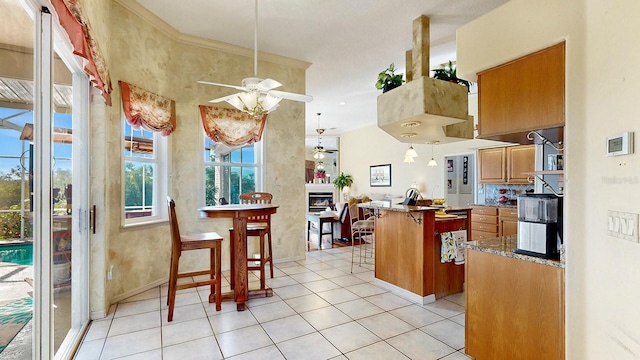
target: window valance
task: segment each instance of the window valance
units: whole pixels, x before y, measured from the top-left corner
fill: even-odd
[[[161,132],[165,137],[175,130],[176,126],[176,122],[175,101],[150,92],[130,84],[123,81],[119,81],[122,94],[123,111],[128,122],[133,128],[137,129],[141,127],[147,130],[155,132]]]
[[[58,16],[61,25],[68,35],[74,49],[73,53],[87,60],[83,69],[90,77],[92,84],[101,91],[107,105],[111,106],[111,99],[110,94],[113,90],[108,68],[97,43],[91,35],[91,31],[90,26],[83,12],[80,0],[52,0],[52,4]]]
[[[201,105],[200,110],[203,126],[208,137],[216,142],[220,142],[232,146],[248,144],[260,141],[266,120],[267,114],[257,119],[246,113],[236,109],[221,108]]]

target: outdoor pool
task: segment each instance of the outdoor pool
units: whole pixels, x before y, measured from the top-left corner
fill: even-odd
[[[7,262],[14,263],[22,265],[33,265],[33,243],[13,243],[11,244],[0,244],[0,262]]]

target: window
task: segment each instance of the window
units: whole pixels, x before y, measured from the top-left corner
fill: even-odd
[[[229,146],[223,143],[218,143],[205,136],[205,205],[216,205],[221,203],[223,198],[230,203],[235,204],[239,203],[239,195],[243,193],[252,192],[262,188],[261,169],[262,142],[237,146]]]
[[[157,132],[153,132],[142,129],[133,129],[124,117],[123,124],[123,155],[124,159],[123,178],[124,226],[155,221],[163,221],[167,219],[166,200],[168,184],[168,155],[169,139]]]

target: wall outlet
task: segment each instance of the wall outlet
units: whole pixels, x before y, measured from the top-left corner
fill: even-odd
[[[608,221],[607,225],[608,235],[610,236],[619,238],[634,242],[638,242],[638,226],[639,214],[614,211],[608,210]]]

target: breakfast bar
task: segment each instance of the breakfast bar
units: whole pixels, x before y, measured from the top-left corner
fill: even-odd
[[[371,202],[358,205],[373,210],[375,217],[375,276],[374,283],[412,301],[422,304],[430,303],[442,297],[463,291],[464,275],[464,264],[457,265],[453,262],[441,262],[441,249],[440,234],[445,232],[465,230],[468,239],[470,213],[470,209],[455,209],[456,215],[446,214],[440,208],[424,206],[382,205],[376,202]]]

